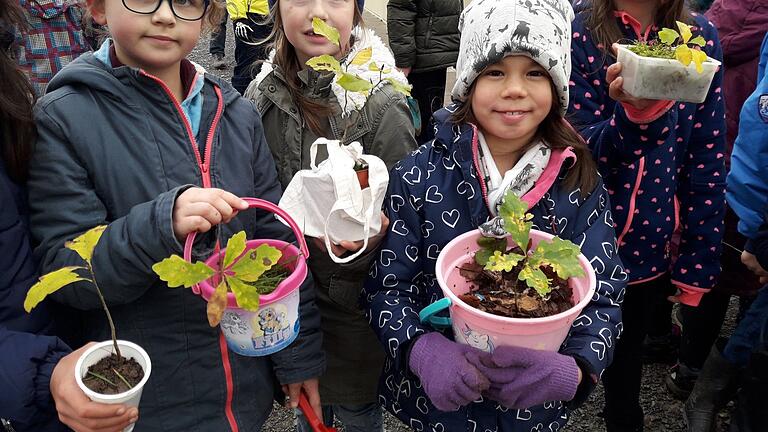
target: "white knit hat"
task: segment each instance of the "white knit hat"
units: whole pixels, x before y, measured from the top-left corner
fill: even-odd
[[[466,102],[471,84],[487,66],[494,64],[511,55],[526,55],[541,65],[549,74],[558,93],[561,112],[565,113],[568,106],[568,85],[571,68],[570,58],[571,28],[574,12],[568,0],[474,0],[462,13],[459,23],[461,34],[460,49],[456,67],[457,79],[452,91],[452,99],[457,102]]]

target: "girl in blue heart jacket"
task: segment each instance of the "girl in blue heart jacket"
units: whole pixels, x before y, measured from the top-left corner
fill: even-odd
[[[620,332],[620,307],[626,276],[615,249],[615,236],[608,197],[584,142],[563,119],[568,99],[570,22],[574,14],[568,1],[551,0],[546,7],[527,9],[523,1],[475,0],[464,12],[461,19],[462,34],[456,84],[451,95],[456,102],[435,114],[437,138],[421,147],[392,169],[387,204],[391,225],[367,281],[363,298],[371,325],[388,353],[379,388],[381,404],[416,431],[509,431],[558,430],[567,422],[570,409],[585,401],[612,357],[613,346]],[[443,296],[435,279],[435,263],[440,252],[450,240],[495,218],[503,196],[511,190],[527,202],[535,228],[575,241],[597,272],[598,290],[573,325],[558,353],[500,346],[489,353],[453,341],[453,333],[436,331],[420,322],[418,312]]]
[[[702,295],[715,285],[720,269],[721,242],[723,231],[725,180],[725,127],[724,102],[721,90],[722,70],[717,72],[704,102],[699,104],[667,100],[646,100],[633,97],[622,90],[621,67],[610,48],[614,42],[657,39],[662,27],[677,29],[676,20],[691,23],[694,36],[700,35],[707,41],[703,49],[710,58],[722,59],[722,52],[714,26],[702,16],[685,12],[683,0],[637,2],[625,1],[594,0],[581,3],[573,24],[570,114],[588,143],[611,196],[620,256],[626,268],[630,287],[622,307],[625,333],[617,348],[615,361],[604,377],[606,389],[606,423],[609,430],[642,430],[643,413],[639,403],[641,369],[640,354],[646,318],[657,306],[649,306],[656,297],[665,298],[669,279],[681,291],[674,300],[690,306],[697,306]],[[670,248],[673,233],[680,231],[680,240],[674,263]]]

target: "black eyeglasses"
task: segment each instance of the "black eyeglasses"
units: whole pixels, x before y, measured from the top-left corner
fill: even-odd
[[[167,1],[175,17],[185,21],[196,21],[202,19],[206,11],[210,4],[210,0],[122,0],[124,7],[130,11],[139,14],[154,14],[160,7],[163,1]]]

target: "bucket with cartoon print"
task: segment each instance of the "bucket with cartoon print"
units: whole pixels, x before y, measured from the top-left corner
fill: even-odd
[[[307,275],[308,270],[306,262],[309,253],[303,234],[293,219],[275,204],[257,198],[243,198],[251,208],[263,209],[279,215],[291,228],[299,243],[299,248],[285,241],[273,239],[256,239],[247,241],[244,254],[264,244],[277,248],[283,253],[277,264],[283,267],[291,273],[278,284],[273,292],[259,297],[259,309],[253,312],[238,307],[235,295],[231,292],[227,293],[227,307],[219,324],[230,350],[245,356],[265,356],[280,351],[294,341],[298,334],[300,326],[299,313],[300,287]],[[201,295],[207,301],[214,293],[217,283],[215,276],[193,287],[194,292]],[[206,260],[206,264],[216,270],[227,249],[222,249]],[[184,255],[185,260],[190,261],[195,234],[193,233],[188,236],[185,246]]]
[[[594,270],[589,262],[583,254],[579,254],[579,263],[584,271],[585,276],[569,278],[568,282],[573,291],[573,307],[555,315],[539,318],[510,318],[487,313],[473,307],[462,301],[458,296],[469,291],[472,284],[460,274],[459,267],[474,259],[474,255],[479,248],[477,241],[481,234],[479,230],[474,230],[456,237],[443,248],[437,259],[435,273],[444,297],[421,311],[420,316],[424,322],[428,322],[435,327],[453,327],[455,341],[489,352],[500,346],[516,346],[542,350],[557,351],[566,337],[571,325],[593,296],[596,288],[596,280]],[[542,240],[551,241],[553,235],[537,230],[530,230],[530,237],[534,247]],[[443,309],[449,309],[450,318],[436,315]],[[507,237],[508,246],[515,246],[511,237]]]

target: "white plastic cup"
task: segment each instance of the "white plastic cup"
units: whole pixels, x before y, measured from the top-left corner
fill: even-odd
[[[102,359],[114,353],[114,346],[112,340],[108,340],[96,344],[87,349],[77,361],[75,369],[75,379],[80,388],[92,401],[107,404],[124,404],[129,407],[138,407],[143,388],[151,374],[151,362],[149,356],[140,346],[128,341],[118,340],[117,342],[123,357],[135,359],[145,372],[141,381],[131,389],[123,393],[108,395],[97,393],[85,386],[82,379],[87,374],[88,368]],[[126,432],[131,432],[134,428],[134,423],[123,430]]]

